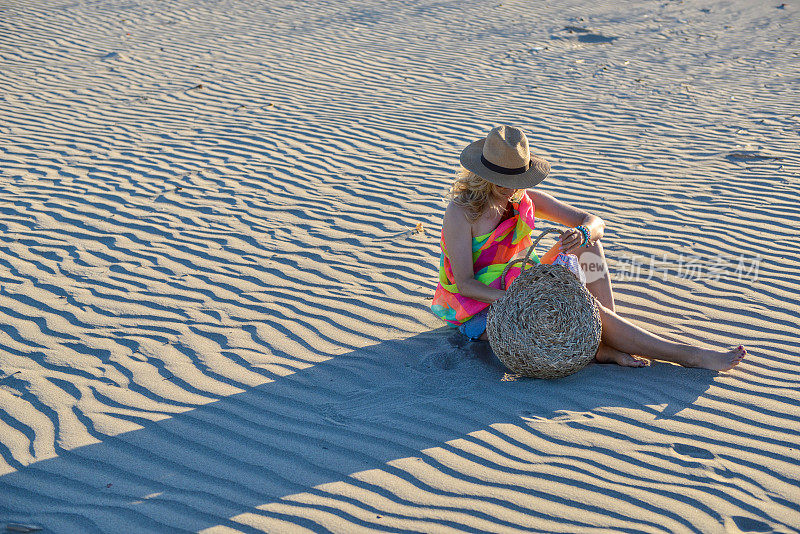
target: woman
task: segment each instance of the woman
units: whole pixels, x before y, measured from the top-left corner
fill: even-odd
[[[595,359],[599,362],[634,367],[649,365],[648,359],[665,360],[689,367],[701,367],[720,371],[730,369],[739,363],[747,351],[741,346],[728,350],[716,350],[666,340],[643,329],[616,314],[610,281],[601,242],[606,224],[601,218],[559,201],[549,194],[531,189],[548,175],[550,166],[546,161],[531,155],[526,135],[516,127],[502,126],[492,129],[488,136],[471,144],[461,153],[462,169],[451,190],[451,201],[444,213],[440,278],[431,308],[438,315],[473,340],[486,339],[486,315],[489,305],[505,293],[500,287],[500,276],[507,262],[524,254],[531,242],[530,235],[536,216],[568,226],[559,241],[562,252],[576,254],[589,273],[602,273],[598,279],[587,281],[586,288],[597,298],[602,324],[602,339]]]

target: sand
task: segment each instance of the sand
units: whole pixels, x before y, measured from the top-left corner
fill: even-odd
[[[13,1],[0,8],[0,526],[23,523],[51,532],[461,531],[526,532],[788,532],[800,530],[800,362],[798,226],[800,189],[800,4],[793,1],[464,1],[51,1]],[[596,364],[556,381],[509,380],[484,344],[470,344],[428,311],[438,269],[442,200],[462,147],[502,122],[528,131],[535,153],[552,162],[552,174],[539,188],[606,220],[605,244],[619,313],[669,339],[720,347],[745,344],[750,354],[734,371],[717,373],[660,362],[639,370]]]

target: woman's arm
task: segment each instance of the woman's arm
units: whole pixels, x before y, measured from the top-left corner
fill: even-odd
[[[491,288],[475,279],[472,258],[472,244],[471,225],[466,216],[465,210],[451,202],[445,212],[443,223],[443,235],[447,248],[447,253],[453,273],[458,292],[466,297],[483,302],[492,303],[503,295],[505,291],[498,289]]]
[[[604,237],[605,222],[599,217],[558,200],[550,194],[528,188],[527,192],[535,206],[535,217],[556,222],[571,228],[565,232],[561,239],[562,243],[562,251],[569,252],[581,245],[583,235],[573,227],[584,225],[589,231],[591,244]]]

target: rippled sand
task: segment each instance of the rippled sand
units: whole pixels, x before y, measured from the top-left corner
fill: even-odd
[[[799,4],[743,1],[526,2],[516,1],[126,1],[58,2],[11,2],[0,9],[0,529],[11,523],[44,527],[44,532],[309,531],[790,532],[800,528],[800,375],[798,222],[800,218]],[[501,122],[521,126],[554,170],[539,188],[602,217],[618,312],[669,339],[748,347],[748,358],[731,372],[719,374],[662,363],[641,369],[594,365],[557,382],[507,380],[483,344],[469,344],[427,311],[438,270],[442,198],[462,147]]]

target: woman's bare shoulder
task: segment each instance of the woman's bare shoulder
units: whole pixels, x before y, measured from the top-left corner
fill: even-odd
[[[471,223],[467,215],[467,210],[463,207],[451,201],[445,210],[442,226],[445,239],[451,244],[457,241],[468,240],[471,236]]]
[[[448,220],[451,222],[459,222],[457,223],[465,222],[469,224],[466,208],[457,204],[453,201],[450,201],[445,210],[444,219],[446,224]]]

